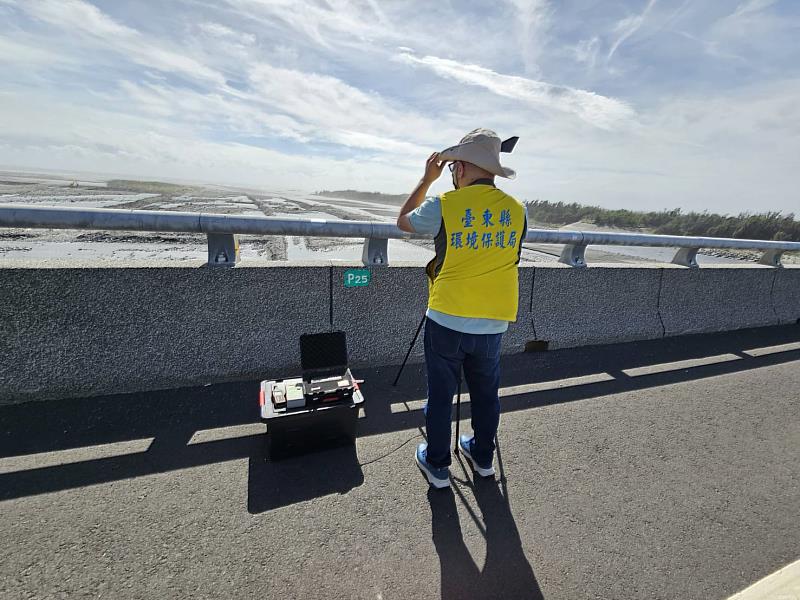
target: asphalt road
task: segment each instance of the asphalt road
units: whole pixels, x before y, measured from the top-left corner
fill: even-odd
[[[713,599],[726,597],[800,557],[800,409],[800,327],[785,327],[508,357],[504,364],[498,481],[476,481],[459,460],[453,462],[454,487],[449,491],[431,491],[412,461],[413,446],[422,439],[420,402],[425,396],[421,366],[410,366],[397,390],[390,387],[395,368],[363,370],[366,410],[357,444],[271,463],[263,458],[263,426],[256,422],[257,382],[248,382],[144,394],[0,406],[0,598],[380,598]],[[464,404],[464,428],[468,430],[468,403]]]

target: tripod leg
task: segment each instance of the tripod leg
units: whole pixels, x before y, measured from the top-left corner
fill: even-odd
[[[397,384],[404,368],[412,350],[416,342],[426,318],[424,313],[422,319],[419,324],[415,334],[404,359],[400,367],[396,377],[392,385],[396,387]]]
[[[460,417],[461,395],[461,385],[462,383],[461,372],[459,372],[459,379],[457,392],[456,415],[455,437],[455,441],[454,452],[456,452],[458,448],[460,435]]]

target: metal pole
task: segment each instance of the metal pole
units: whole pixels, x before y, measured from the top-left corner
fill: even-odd
[[[413,348],[415,344],[426,318],[424,313],[422,319],[419,324],[415,334],[404,359],[400,367],[396,377],[392,385],[396,387],[400,377],[408,359]]]

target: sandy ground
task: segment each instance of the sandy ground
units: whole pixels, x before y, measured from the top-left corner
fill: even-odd
[[[292,218],[315,218],[331,220],[372,220],[382,222],[393,222],[398,208],[394,205],[354,199],[335,198],[295,192],[271,192],[210,186],[128,181],[82,175],[78,178],[61,175],[20,173],[0,171],[0,203],[57,206],[200,212]],[[0,260],[63,258],[73,257],[108,260],[153,259],[192,260],[205,259],[207,253],[205,236],[199,234],[22,229],[0,229]],[[362,242],[350,239],[262,236],[241,236],[240,241],[241,259],[348,261],[361,260]],[[669,262],[674,254],[672,249],[632,247],[590,247],[586,254],[588,262],[638,263],[643,262]],[[390,240],[389,253],[391,261],[428,261],[433,255],[433,242]],[[559,245],[526,244],[523,251],[523,263],[556,261],[562,251]],[[732,256],[714,252],[699,256],[700,263],[739,262]],[[598,229],[591,224],[578,223],[565,227],[571,229]],[[796,257],[786,257],[785,263],[800,262]]]

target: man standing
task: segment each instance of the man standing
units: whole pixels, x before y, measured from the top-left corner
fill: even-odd
[[[495,187],[494,176],[514,178],[514,171],[499,164],[500,151],[510,152],[517,138],[502,142],[492,130],[476,129],[465,136],[459,144],[429,157],[424,176],[401,209],[396,225],[404,231],[435,234],[436,257],[425,267],[429,280],[429,299],[424,340],[428,387],[428,398],[425,410],[428,443],[418,445],[415,456],[416,462],[431,484],[439,489],[449,486],[451,408],[462,370],[470,393],[473,435],[462,435],[457,444],[480,477],[494,476],[493,460],[500,410],[498,395],[501,336],[518,315],[518,264],[527,227],[525,206]],[[439,197],[425,198],[429,187],[440,175],[448,161],[455,189]]]

